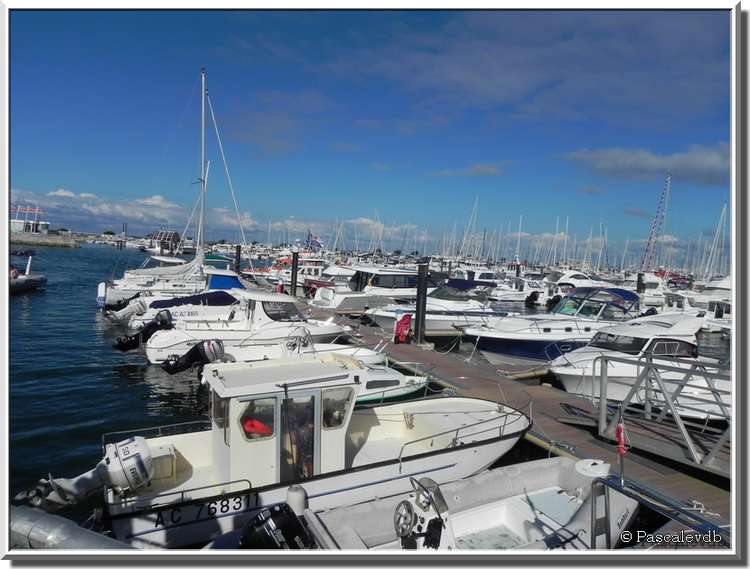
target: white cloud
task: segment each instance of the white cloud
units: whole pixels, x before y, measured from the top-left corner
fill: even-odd
[[[602,149],[581,149],[567,154],[566,159],[580,164],[591,171],[611,178],[629,180],[656,180],[664,178],[667,171],[671,170],[674,182],[682,181],[710,187],[729,185],[730,163],[729,145],[724,141],[714,146],[690,145],[686,151],[660,155],[645,149],[614,148]]]
[[[75,197],[76,194],[70,191],[60,188],[45,194],[48,196],[55,197],[67,197],[71,198]]]
[[[97,197],[95,194],[89,193],[80,193],[79,196],[80,198],[87,199],[97,199]]]

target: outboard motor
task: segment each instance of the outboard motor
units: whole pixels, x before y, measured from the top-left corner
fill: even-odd
[[[239,545],[239,549],[317,549],[316,542],[308,530],[289,505],[284,502],[262,511],[249,522],[243,530]]]
[[[536,304],[538,300],[539,296],[539,292],[537,291],[532,291],[525,299],[525,306],[528,307],[534,307]]]
[[[122,336],[118,337],[114,346],[117,349],[124,352],[134,349],[147,342],[152,335],[158,330],[165,330],[172,329],[173,325],[171,313],[166,309],[158,312],[154,318],[146,324],[135,334]]]
[[[135,295],[129,298],[120,300],[114,303],[105,303],[104,308],[111,311],[119,311],[126,307],[131,301],[139,297],[141,293],[136,293]]]
[[[560,301],[562,299],[562,295],[557,294],[547,300],[546,303],[546,307],[548,310],[552,310]]]
[[[185,354],[177,358],[165,360],[160,366],[171,375],[191,368],[195,366],[201,368],[205,365],[223,359],[225,354],[222,340],[205,340],[191,347]]]
[[[26,505],[43,508],[47,511],[54,511],[87,498],[106,485],[114,489],[118,494],[136,489],[148,484],[154,474],[155,467],[147,442],[142,436],[136,436],[117,443],[106,444],[105,457],[92,469],[74,478],[41,479],[35,488],[21,492],[14,497],[14,502],[18,505]]]
[[[133,300],[120,310],[114,311],[109,310],[104,313],[110,319],[120,322],[128,320],[132,316],[140,316],[146,312],[148,308],[147,304],[143,299],[139,298]]]

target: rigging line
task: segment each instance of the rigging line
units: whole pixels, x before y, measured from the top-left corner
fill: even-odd
[[[185,236],[194,216],[201,199],[200,194],[196,201],[192,211],[188,219],[187,223],[179,241],[178,246],[175,252],[176,257],[177,253],[181,248],[184,242]]]
[[[233,186],[221,140],[210,97],[207,93],[206,97],[215,131],[220,152],[223,162],[232,198],[237,215],[237,219],[242,238],[242,242],[244,246],[247,246],[246,238],[242,224],[238,206]]]

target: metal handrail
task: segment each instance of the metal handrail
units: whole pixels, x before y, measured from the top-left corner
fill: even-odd
[[[604,500],[608,500],[608,492],[612,490],[638,502],[640,505],[648,507],[669,519],[703,534],[713,532],[721,537],[721,541],[726,544],[726,548],[731,548],[731,533],[727,528],[713,523],[700,517],[696,513],[666,496],[630,480],[623,480],[619,476],[609,475],[610,476],[595,478],[592,482],[591,492],[592,500],[591,531],[590,549],[596,549],[596,489],[601,486],[605,488],[606,496]],[[607,518],[605,524],[608,537],[610,524],[608,508],[605,508]]]
[[[194,421],[168,424],[164,425],[138,428],[118,431],[107,432],[102,435],[102,451],[105,451],[105,445],[118,434],[118,438],[126,436],[132,436],[150,431],[157,432],[151,437],[144,437],[149,438],[162,436],[165,429],[176,429],[180,430],[185,427],[185,431],[173,433],[176,434],[184,434],[192,432],[198,432],[198,429],[194,430],[188,430],[188,426],[193,426],[202,425],[204,428],[199,430],[206,430],[205,427],[210,427],[212,422],[208,419],[202,419]]]
[[[722,391],[709,383],[711,387],[705,388],[712,397],[702,398],[690,393],[684,393],[683,390],[694,376],[695,366],[681,368],[653,362],[650,358],[635,360],[602,355],[595,358],[594,363],[614,361],[638,366],[638,373],[621,403],[622,408],[628,408],[631,413],[637,411],[629,405],[637,394],[640,400],[643,394],[643,409],[637,412],[646,420],[661,423],[669,414],[671,420],[677,428],[687,449],[689,462],[700,467],[714,468],[713,464],[721,448],[730,440],[731,424],[731,406],[720,399]],[[704,448],[705,444],[697,443],[682,416],[687,411],[693,411],[707,419],[724,419],[729,424],[708,447]],[[600,364],[599,393],[600,399],[598,429],[599,435],[612,437],[616,416],[609,420],[607,403],[608,375],[608,366]],[[674,371],[684,374],[676,383],[673,379],[670,384],[678,383],[676,389],[668,388],[665,380],[660,375],[659,371]],[[692,400],[711,406],[706,409],[689,405]],[[662,407],[655,418],[652,408],[652,404]]]
[[[497,429],[499,430],[499,436],[503,436],[505,430],[507,426],[512,424],[526,415],[516,410],[506,412],[499,416],[484,420],[468,425],[464,425],[460,427],[429,435],[403,443],[400,450],[398,457],[400,469],[404,450],[407,446],[426,441],[455,432],[452,445],[459,439],[459,431],[467,428],[474,427],[495,421],[499,421],[502,417],[504,423],[500,426],[496,426],[480,431],[471,433],[463,436],[477,435]],[[510,416],[514,417],[513,421],[507,422]]]

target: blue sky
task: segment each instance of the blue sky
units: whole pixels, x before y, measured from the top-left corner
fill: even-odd
[[[53,223],[83,230],[118,229],[122,221],[141,234],[168,225],[181,230],[194,204],[199,166],[199,70],[203,64],[248,236],[265,238],[268,221],[277,235],[284,227],[303,238],[307,227],[326,236],[335,220],[344,220],[349,241],[356,225],[361,236],[384,223],[384,234],[400,242],[408,230],[435,240],[455,225],[461,234],[478,196],[478,230],[494,231],[524,216],[524,233],[554,232],[556,217],[570,217],[569,235],[582,239],[605,222],[610,242],[645,239],[668,167],[674,182],[666,232],[685,240],[715,226],[723,203],[729,199],[730,85],[730,12],[570,12],[558,11],[436,12],[14,11],[11,15],[11,203],[40,203]],[[214,137],[208,137],[210,222],[214,237],[236,235],[236,220]]]

